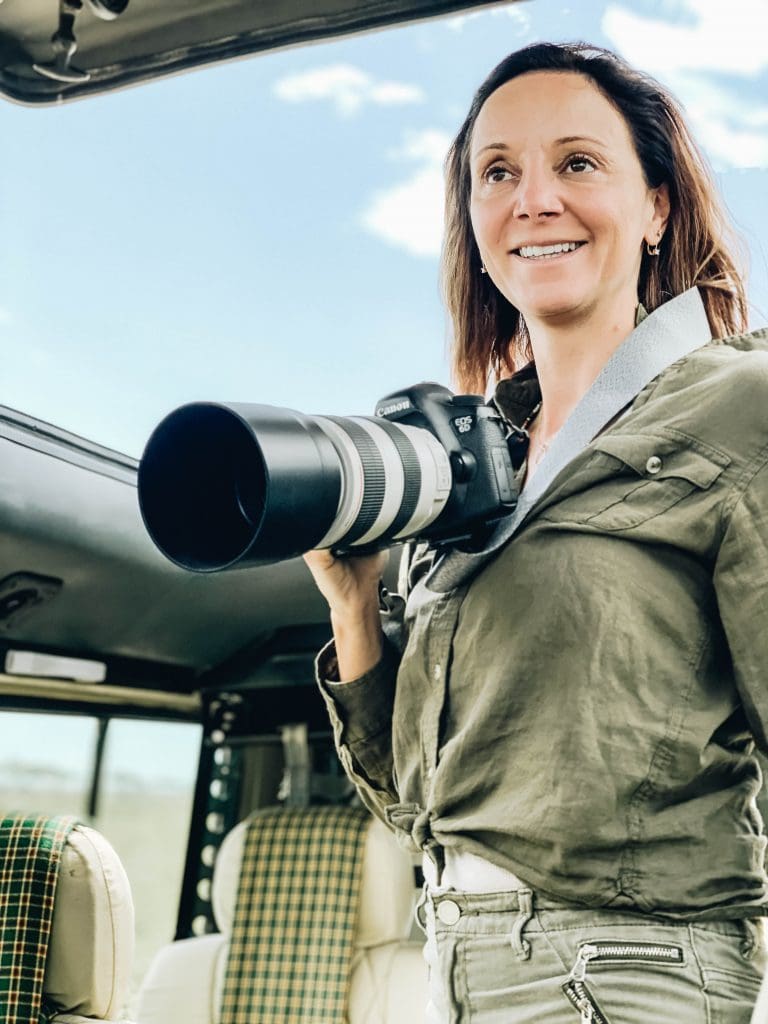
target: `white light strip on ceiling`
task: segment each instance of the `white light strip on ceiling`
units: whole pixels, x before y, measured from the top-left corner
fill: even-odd
[[[5,672],[13,675],[32,676],[92,683],[104,682],[107,673],[106,666],[103,662],[92,660],[60,656],[20,650],[8,650],[5,660]]]

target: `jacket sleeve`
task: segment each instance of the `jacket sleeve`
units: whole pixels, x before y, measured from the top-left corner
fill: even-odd
[[[715,567],[714,582],[720,614],[725,631],[733,664],[736,682],[749,724],[758,747],[764,753],[768,753],[768,462],[764,462],[753,476],[730,511]]]
[[[391,594],[381,587],[380,598],[381,623],[384,640],[382,657],[378,664],[358,679],[343,683],[339,682],[335,647],[332,640],[320,653],[316,662],[317,680],[329,714],[340,759],[348,776],[355,785],[365,805],[385,822],[385,807],[398,802],[392,747],[392,730],[398,669],[407,638],[404,597],[430,568],[434,557],[434,551],[422,543],[405,545],[401,556],[398,579],[399,594]]]
[[[356,679],[345,683],[339,683],[335,648],[332,640],[320,653],[317,660],[317,678],[331,721],[336,747],[345,772],[355,785],[365,805],[375,814],[384,820],[384,808],[397,801],[392,752],[392,724],[399,654],[385,634],[382,657],[370,671]]]

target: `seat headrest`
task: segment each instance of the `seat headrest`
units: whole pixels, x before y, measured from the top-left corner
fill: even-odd
[[[372,818],[365,837],[363,858],[359,912],[356,926],[354,943],[357,948],[370,947],[405,938],[410,930],[414,899],[414,874],[410,855],[405,852],[393,835],[380,821]],[[216,921],[221,932],[227,934],[231,932],[236,905],[244,840],[250,822],[255,821],[254,827],[258,827],[258,814],[239,823],[226,836],[219,851],[214,870],[212,889],[212,905]]]
[[[84,825],[76,825],[69,835],[60,864],[44,984],[45,994],[61,1011],[110,1020],[119,1017],[128,993],[134,953],[134,912],[129,882],[119,858],[109,842],[95,830]]]

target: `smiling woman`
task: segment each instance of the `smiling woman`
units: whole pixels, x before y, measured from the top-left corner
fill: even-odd
[[[505,59],[483,84],[448,156],[444,278],[446,300],[455,324],[454,367],[456,377],[469,391],[486,388],[489,347],[494,375],[512,370],[521,356],[529,358],[530,301],[539,280],[548,300],[556,302],[546,277],[521,279],[525,298],[501,283],[526,254],[515,251],[522,245],[569,241],[588,250],[581,255],[602,265],[592,277],[602,308],[629,295],[650,313],[664,301],[694,285],[704,288],[703,297],[715,334],[727,334],[747,327],[747,305],[742,278],[732,254],[732,233],[709,172],[673,97],[657,82],[611,60],[600,61],[597,48],[546,50],[534,45]],[[501,250],[500,274],[484,280],[477,275],[485,244]],[[566,274],[571,288],[578,288],[578,272]],[[553,236],[563,230],[577,233],[572,239]],[[575,131],[579,125],[593,126],[593,134]],[[620,337],[626,336],[628,323],[619,326]],[[518,151],[510,151],[510,134]]]
[[[455,331],[455,363],[460,382],[482,392],[500,374],[492,404],[529,443],[516,514],[467,550],[418,550],[402,574],[405,608],[391,601],[380,629],[376,558],[343,559],[320,551],[307,558],[330,605],[335,642],[319,656],[319,675],[346,767],[368,804],[423,855],[426,891],[419,910],[431,972],[429,1021],[568,1024],[576,1013],[592,1024],[699,1024],[703,1020],[748,1024],[768,956],[761,919],[768,907],[764,830],[754,802],[761,784],[754,742],[768,752],[768,705],[764,688],[768,555],[762,535],[768,511],[768,334],[744,335],[746,302],[715,190],[675,103],[662,87],[603,49],[541,42],[507,57],[482,84],[447,158],[447,229],[442,272]]]
[[[669,187],[665,182],[652,189],[646,181],[627,124],[614,104],[587,78],[573,73],[543,71],[516,77],[495,91],[482,107],[473,128],[470,158],[472,181],[470,212],[473,234],[489,278],[510,306],[517,310],[528,335],[537,337],[536,361],[543,373],[555,362],[558,374],[581,379],[585,391],[619,343],[629,334],[634,324],[641,262],[645,248],[658,248],[669,217]],[[548,440],[559,431],[572,409],[549,401],[536,419],[535,448],[528,457],[529,475]],[[577,323],[591,336],[592,344],[584,345],[577,336]],[[595,134],[573,133],[573,128],[587,125]]]

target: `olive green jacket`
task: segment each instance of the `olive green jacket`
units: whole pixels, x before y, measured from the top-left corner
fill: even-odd
[[[343,763],[369,806],[417,848],[455,847],[481,855],[550,895],[587,907],[626,907],[670,917],[734,917],[766,913],[765,839],[755,800],[762,779],[752,748],[768,751],[768,330],[712,342],[675,363],[640,392],[628,413],[592,441],[551,483],[513,539],[468,584],[440,595],[417,583],[406,607],[404,651],[388,639],[382,661],[360,680],[337,684],[332,646],[320,655],[318,670]],[[510,421],[520,424],[539,398],[536,376],[530,368],[499,385],[495,401]]]

